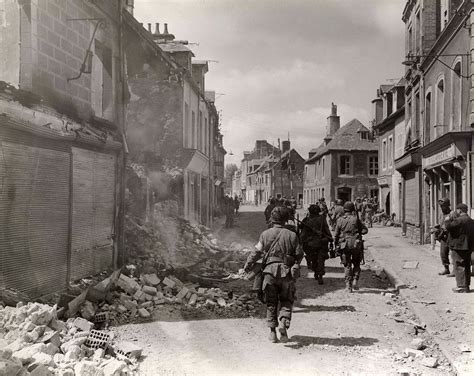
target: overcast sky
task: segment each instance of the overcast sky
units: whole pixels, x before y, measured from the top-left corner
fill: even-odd
[[[331,102],[337,104],[342,126],[355,117],[367,126],[372,118],[371,102],[379,85],[392,82],[403,75],[404,45],[404,25],[401,18],[405,0],[141,0],[135,0],[135,16],[140,22],[149,23],[168,23],[169,31],[178,39],[197,44],[190,46],[198,60],[217,60],[209,63],[209,72],[206,76],[206,90],[217,91],[216,107],[222,111],[222,129],[224,136],[224,145],[227,151],[226,162],[239,164],[244,150],[252,150],[257,139],[264,139],[277,145],[277,139],[287,139],[289,131],[292,146],[306,159],[310,149],[319,145],[325,134],[326,118],[329,114]]]

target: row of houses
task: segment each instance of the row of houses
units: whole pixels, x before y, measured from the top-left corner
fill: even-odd
[[[272,146],[265,140],[257,140],[254,149],[248,152],[244,152],[244,156],[241,162],[240,169],[235,172],[232,181],[232,194],[241,198],[246,202],[258,205],[267,203],[271,197],[280,198],[285,197],[289,199],[292,197],[299,202],[302,201],[302,196],[304,165],[304,159],[291,145],[290,140],[282,141],[281,148]]]
[[[473,155],[474,97],[472,74],[473,65],[472,54],[473,37],[471,33],[473,20],[473,5],[471,1],[454,0],[446,1],[408,0],[403,12],[406,39],[404,64],[405,72],[404,77],[392,86],[382,85],[377,91],[377,96],[374,102],[374,127],[379,139],[379,155],[382,163],[379,179],[381,190],[381,201],[388,213],[396,213],[402,224],[402,231],[415,242],[425,243],[430,241],[430,229],[439,222],[441,214],[438,200],[444,197],[449,198],[453,207],[462,202],[467,204],[473,214]]]
[[[133,1],[33,0],[4,0],[0,4],[0,144],[0,289],[13,288],[35,297],[65,288],[69,282],[124,263],[127,257],[124,251],[124,215],[133,215],[143,221],[153,215],[153,203],[170,198],[177,201],[182,215],[190,220],[210,225],[213,217],[211,208],[223,196],[224,152],[214,92],[206,90],[205,81],[208,65],[206,61],[195,61],[186,41],[179,41],[165,28],[161,34],[158,23],[153,33],[150,24],[146,30],[133,16]],[[130,196],[134,198],[134,205],[129,205]]]

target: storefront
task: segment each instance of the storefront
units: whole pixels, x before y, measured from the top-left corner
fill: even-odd
[[[441,217],[441,210],[438,204],[438,200],[445,197],[450,199],[452,208],[455,208],[458,203],[465,203],[471,205],[468,195],[467,170],[468,153],[471,141],[471,134],[467,132],[460,132],[458,133],[450,133],[436,140],[420,150],[422,157],[422,164],[424,176],[425,199],[426,203],[425,221],[427,230],[439,222]]]

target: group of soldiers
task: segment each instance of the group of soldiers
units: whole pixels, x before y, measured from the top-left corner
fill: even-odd
[[[230,195],[226,195],[225,197],[224,195],[223,202],[224,212],[226,216],[225,228],[229,228],[233,227],[234,221],[234,216],[237,215],[241,204],[242,199],[236,195],[233,199]]]
[[[438,201],[441,211],[438,225],[434,227],[433,232],[435,239],[440,242],[440,257],[444,268],[438,275],[445,275],[449,277],[455,277],[456,282],[456,286],[452,291],[456,293],[466,293],[470,292],[470,284],[471,276],[474,272],[471,268],[473,263],[472,257],[474,248],[474,220],[468,215],[468,206],[463,203],[458,204],[455,210],[451,210],[450,198],[443,198]],[[452,272],[450,269],[450,255],[453,267]]]
[[[323,285],[324,265],[326,259],[339,255],[344,266],[346,290],[350,292],[359,289],[360,266],[364,259],[362,235],[367,233],[368,229],[360,219],[354,203],[346,202],[339,211],[336,220],[334,238],[329,228],[328,221],[328,209],[323,199],[315,205],[309,205],[308,214],[301,222],[295,216],[295,212],[289,200],[279,203],[275,200],[271,200],[264,214],[270,227],[262,233],[257,244],[254,249],[249,255],[241,274],[255,272],[255,267],[259,268],[261,279],[258,288],[262,301],[266,303],[267,309],[266,317],[268,326],[270,330],[270,341],[275,342],[288,340],[287,330],[290,326],[293,305],[296,289],[295,281],[300,275],[300,263],[305,256],[309,268],[314,271],[314,278]],[[256,263],[262,258],[261,267]],[[279,340],[277,334],[277,328],[280,335]]]

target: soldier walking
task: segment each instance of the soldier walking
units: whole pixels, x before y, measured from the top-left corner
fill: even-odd
[[[346,290],[349,292],[359,289],[358,281],[360,276],[360,265],[363,259],[363,248],[362,235],[367,234],[368,230],[366,226],[359,219],[355,212],[355,205],[351,202],[346,202],[344,205],[344,215],[340,218],[338,220],[335,233],[335,240],[336,246],[341,254],[341,262],[344,266],[345,270],[345,274]]]
[[[328,244],[334,241],[327,222],[321,213],[319,205],[310,205],[308,209],[309,216],[303,219],[302,224],[302,230],[300,236],[300,238],[307,261],[309,261],[308,266],[310,269],[314,271],[314,277],[321,286],[323,283],[323,276],[325,273],[325,261],[328,257]]]
[[[280,341],[284,342],[288,340],[287,330],[290,326],[293,305],[296,289],[295,281],[300,275],[300,265],[303,255],[296,233],[285,228],[284,226],[288,218],[286,209],[282,207],[277,207],[272,210],[270,219],[273,226],[262,233],[256,246],[249,256],[242,272],[250,272],[258,260],[262,258],[263,283],[261,288],[263,299],[267,306],[266,320],[270,331],[270,341],[278,342],[276,331],[277,326],[280,333]]]

